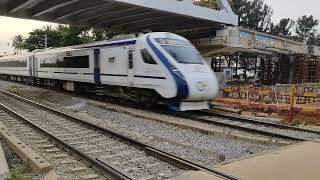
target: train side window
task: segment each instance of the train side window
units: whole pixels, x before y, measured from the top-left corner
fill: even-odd
[[[41,59],[40,63],[40,67],[43,68],[89,68],[89,56],[85,55],[87,56],[73,56],[61,58],[55,59],[57,58],[45,59]]]
[[[15,60],[13,61],[4,61],[0,62],[0,67],[27,67],[27,61],[23,60]]]
[[[133,50],[129,50],[128,53],[129,69],[133,69]]]
[[[148,64],[158,64],[156,62],[152,57],[147,50],[148,49],[142,49],[141,52],[142,57],[144,62]]]

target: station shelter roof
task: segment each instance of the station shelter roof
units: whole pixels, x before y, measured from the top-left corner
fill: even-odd
[[[0,0],[0,15],[5,16],[46,21],[64,24],[86,25],[90,26],[103,27],[122,31],[133,32],[144,31],[148,30],[153,31],[172,31],[197,28],[210,27],[217,27],[223,24],[234,25],[238,25],[238,16],[233,13],[227,0],[217,0],[217,9],[211,9],[194,5],[193,0]]]

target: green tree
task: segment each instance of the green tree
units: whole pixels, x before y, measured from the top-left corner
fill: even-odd
[[[271,22],[270,31],[269,33],[276,36],[289,37],[292,35],[292,31],[295,23],[295,21],[289,18],[285,18],[287,19],[281,19],[279,23],[280,24],[276,24],[272,23]]]
[[[40,49],[45,47],[45,41],[44,36],[47,35],[47,43],[48,47],[62,47],[76,45],[90,42],[103,40],[112,38],[114,35],[118,35],[119,33],[107,29],[99,28],[95,28],[79,26],[58,25],[58,26],[54,28],[50,26],[46,26],[40,29],[36,29],[29,33],[29,37],[24,40],[22,36],[18,39],[16,36],[14,40],[21,43],[14,43],[16,48],[17,47],[31,51],[36,49]]]
[[[264,0],[229,0],[229,2],[235,14],[239,15],[239,26],[246,28],[247,28],[261,32],[266,32],[270,29],[271,21],[271,17],[273,13],[273,11],[271,7],[264,2]],[[197,4],[201,6],[212,8],[216,8],[217,6],[216,0],[198,0],[200,1],[195,1],[195,4]]]
[[[22,35],[16,35],[12,40],[12,47],[14,47],[15,53],[17,53],[23,50],[24,48],[24,40]]]
[[[300,17],[297,21],[295,31],[297,39],[301,41],[302,42],[309,42],[312,38],[316,37],[317,30],[316,28],[319,24],[319,20],[315,19],[312,15],[308,16],[305,15],[305,16]]]
[[[57,46],[61,47],[75,45],[91,42],[91,40],[88,36],[88,29],[90,28],[85,27],[75,26],[59,25],[55,30],[62,38],[63,39],[59,40],[59,45]]]
[[[91,31],[92,31],[92,35],[93,41],[97,41],[106,40],[111,38],[116,35],[118,35],[121,33],[113,31],[108,29],[102,28],[92,28]]]
[[[201,0],[197,1],[194,1],[194,4],[204,7],[215,9],[217,8],[217,1],[215,0]]]
[[[25,39],[24,44],[24,49],[27,49],[28,51],[32,51],[36,49],[46,48],[45,47],[45,35],[47,35],[47,43],[48,47],[61,47],[60,44],[63,38],[61,32],[55,30],[50,26],[46,26],[41,29],[36,29],[33,31],[29,33],[29,37]]]
[[[249,1],[247,0],[231,0],[231,2],[230,3],[234,13],[238,15],[239,17],[239,25],[240,27],[243,23],[243,21],[242,21],[245,17],[246,12],[247,14],[247,6],[249,6]]]
[[[313,45],[320,46],[320,34],[318,33],[319,34],[315,34],[311,35],[307,42],[309,45]]]
[[[250,1],[246,0],[234,0],[233,5],[233,9],[235,13],[239,15],[239,26],[246,28],[255,30],[261,32],[266,32],[269,30],[271,23],[271,17],[273,13],[272,9],[269,5],[265,4],[264,0],[254,0]]]

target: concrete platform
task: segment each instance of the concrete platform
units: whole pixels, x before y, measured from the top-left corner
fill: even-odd
[[[292,145],[274,151],[250,156],[248,159],[248,157],[224,163],[216,167],[218,170],[227,172],[241,179],[248,180],[320,180],[320,144],[311,142],[305,142],[300,144]]]
[[[223,180],[223,179],[207,173],[206,172],[198,171],[190,171],[185,173],[180,176],[173,179],[171,180]]]
[[[0,140],[0,179],[8,179],[10,176],[10,172],[6,158],[1,142]]]

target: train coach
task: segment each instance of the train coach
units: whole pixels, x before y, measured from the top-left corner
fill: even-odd
[[[219,90],[217,79],[214,73],[197,50],[187,39],[172,33],[159,32],[140,35],[139,37],[115,41],[105,41],[62,48],[53,49],[37,50],[32,53],[23,55],[11,56],[0,58],[0,75],[7,80],[12,80],[25,82],[29,84],[64,88],[69,91],[86,92],[93,92],[103,95],[111,96],[124,99],[130,99],[149,106],[160,101],[168,104],[171,109],[178,111],[196,110],[209,108],[207,101],[217,96]]]

